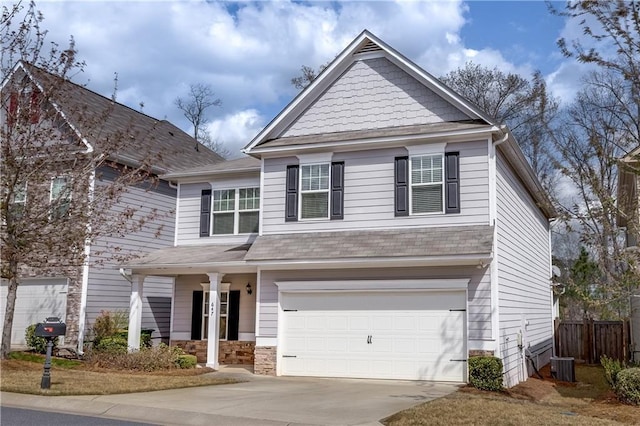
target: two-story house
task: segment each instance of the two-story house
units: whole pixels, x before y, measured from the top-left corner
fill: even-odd
[[[247,158],[170,173],[162,177],[178,184],[175,246],[157,251],[127,265],[134,278],[133,307],[150,277],[165,276],[175,280],[170,342],[186,348],[215,369],[220,363],[252,362],[256,374],[455,381],[467,381],[467,358],[473,354],[493,354],[504,361],[505,383],[510,386],[528,377],[528,368],[546,364],[552,353],[552,305],[549,219],[556,213],[509,130],[366,30],[357,37],[332,63],[245,147]]]
[[[25,327],[56,315],[68,324],[64,344],[83,350],[83,343],[95,320],[104,311],[128,311],[131,291],[130,277],[118,271],[119,260],[107,254],[106,246],[114,247],[120,256],[137,255],[173,245],[177,188],[164,179],[156,181],[154,177],[172,170],[224,161],[221,157],[196,142],[192,137],[165,120],[158,120],[69,81],[58,78],[33,65],[19,62],[1,85],[3,106],[0,115],[0,125],[8,126],[19,105],[20,96],[47,99],[33,111],[36,115],[29,125],[44,128],[39,134],[47,136],[49,127],[56,130],[51,133],[52,143],[67,143],[78,158],[103,151],[107,140],[120,138],[124,140],[117,152],[110,152],[112,159],[86,177],[92,186],[86,193],[68,194],[71,199],[101,195],[100,188],[116,180],[123,167],[135,167],[149,161],[151,176],[119,193],[119,201],[109,207],[115,210],[132,209],[132,222],[156,210],[158,214],[138,231],[121,236],[102,236],[87,244],[80,242],[88,259],[82,266],[59,267],[46,271],[26,265],[17,293],[11,342],[15,347],[24,345]],[[141,306],[141,326],[153,330],[152,338],[168,342],[173,280],[163,277],[155,277],[148,280],[147,291]],[[61,174],[50,177],[50,201],[55,201],[69,183],[70,175]],[[13,201],[27,205],[34,196],[34,182],[27,179],[21,182],[24,189]],[[7,294],[7,283],[4,279],[0,288],[0,314],[4,318]],[[47,211],[47,205],[33,207]],[[36,108],[27,98],[27,107]]]

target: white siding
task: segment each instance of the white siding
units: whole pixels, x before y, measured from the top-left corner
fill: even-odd
[[[169,189],[164,182],[162,191],[152,190],[148,191],[138,188],[132,188],[123,196],[119,205],[114,207],[115,211],[130,206],[138,211],[134,218],[149,212],[155,208],[160,212],[158,217],[144,226],[143,230],[120,237],[113,236],[100,238],[92,247],[90,262],[85,322],[88,331],[96,319],[103,310],[128,312],[130,303],[131,285],[118,271],[119,261],[106,252],[102,253],[105,247],[116,246],[122,249],[116,254],[120,256],[129,254],[140,255],[154,250],[173,245],[174,226],[175,190]],[[143,304],[142,327],[154,329],[153,338],[168,339],[173,278],[163,277],[146,277],[143,289]]]
[[[487,141],[452,143],[447,144],[446,151],[460,151],[460,194],[461,212],[457,214],[437,214],[394,217],[394,157],[408,154],[405,149],[383,149],[334,154],[332,161],[345,161],[344,176],[344,220],[302,220],[295,222],[284,222],[286,165],[299,164],[296,157],[265,159],[263,197],[263,234],[321,231],[405,227],[443,226],[489,224],[489,190],[487,160]]]
[[[277,337],[278,289],[274,282],[279,281],[314,280],[335,280],[346,279],[355,280],[378,279],[417,279],[458,278],[470,279],[468,287],[468,340],[491,340],[491,313],[490,274],[488,268],[480,269],[470,266],[452,267],[396,268],[374,269],[315,270],[293,271],[261,271],[259,323],[258,337]]]
[[[203,291],[202,283],[209,283],[209,278],[205,275],[184,275],[176,278],[175,299],[173,330],[174,335],[183,336],[190,336],[191,330],[193,291]],[[230,290],[240,290],[239,333],[253,334],[255,331],[255,310],[257,287],[255,274],[228,274],[223,277],[222,282],[231,284]],[[251,295],[247,294],[246,289],[247,282],[251,284],[253,291]]]
[[[522,379],[527,376],[517,345],[519,331],[523,336],[524,347],[540,356],[541,366],[549,356],[552,346],[552,302],[550,280],[549,223],[499,151],[497,157],[497,235],[499,303],[500,355],[504,362],[506,386],[517,384],[519,375]]]
[[[386,58],[376,58],[356,62],[319,97],[281,136],[294,136],[381,128],[462,120],[470,118],[464,114]]]
[[[216,189],[226,189],[256,187],[260,187],[260,180],[258,175],[233,178],[219,179],[213,182],[186,183],[180,184],[180,197],[178,201],[178,210],[179,210],[177,230],[177,245],[218,244],[241,244],[247,241],[251,237],[247,235],[237,235],[200,237],[199,233],[200,227],[200,214],[201,194],[203,189]]]

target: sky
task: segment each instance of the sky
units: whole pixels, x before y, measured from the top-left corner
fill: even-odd
[[[290,83],[291,78],[297,76],[302,65],[316,67],[334,58],[365,28],[435,76],[442,76],[470,61],[528,77],[536,70],[541,70],[552,93],[562,103],[570,103],[579,86],[585,67],[561,55],[556,45],[558,37],[575,38],[580,34],[575,22],[550,14],[544,1],[294,1],[224,2],[217,1],[38,1],[37,6],[44,16],[43,28],[48,30],[47,39],[65,46],[71,35],[75,40],[79,58],[87,63],[84,71],[74,77],[74,81],[108,97],[114,93],[114,77],[117,72],[117,101],[159,119],[167,119],[189,133],[193,130],[173,101],[178,97],[186,97],[191,83],[209,84],[223,104],[209,110],[209,129],[214,139],[225,145],[234,157],[241,156],[240,150],[299,92]]]

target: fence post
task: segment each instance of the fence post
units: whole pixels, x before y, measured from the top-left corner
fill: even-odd
[[[622,321],[622,335],[623,353],[622,351],[623,357],[623,361],[626,363],[631,361],[630,334],[630,320],[626,319]]]

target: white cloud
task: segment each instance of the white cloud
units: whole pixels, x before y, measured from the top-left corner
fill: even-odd
[[[250,142],[265,125],[265,120],[256,109],[249,109],[233,113],[212,121],[208,124],[207,129],[210,132],[212,139],[224,145],[231,153],[231,159],[241,155],[240,150]]]
[[[468,6],[459,1],[312,2],[208,2],[204,1],[120,2],[46,2],[39,5],[45,16],[43,27],[49,29],[49,38],[64,44],[71,33],[75,36],[80,58],[87,61],[86,71],[75,80],[106,96],[112,95],[114,71],[118,73],[118,100],[136,109],[144,102],[144,112],[155,117],[168,119],[183,129],[188,129],[189,124],[172,102],[177,96],[185,96],[191,83],[211,84],[223,107],[210,111],[214,123],[225,123],[225,129],[218,129],[220,136],[239,146],[247,142],[256,126],[240,118],[253,116],[260,124],[271,120],[298,92],[290,83],[303,64],[316,67],[332,59],[362,30],[368,29],[394,48],[436,76],[441,76],[470,60],[488,66],[530,75],[532,65],[511,63],[497,50],[489,48],[474,50],[465,46],[459,34],[467,20]],[[226,126],[242,126],[235,132]]]

